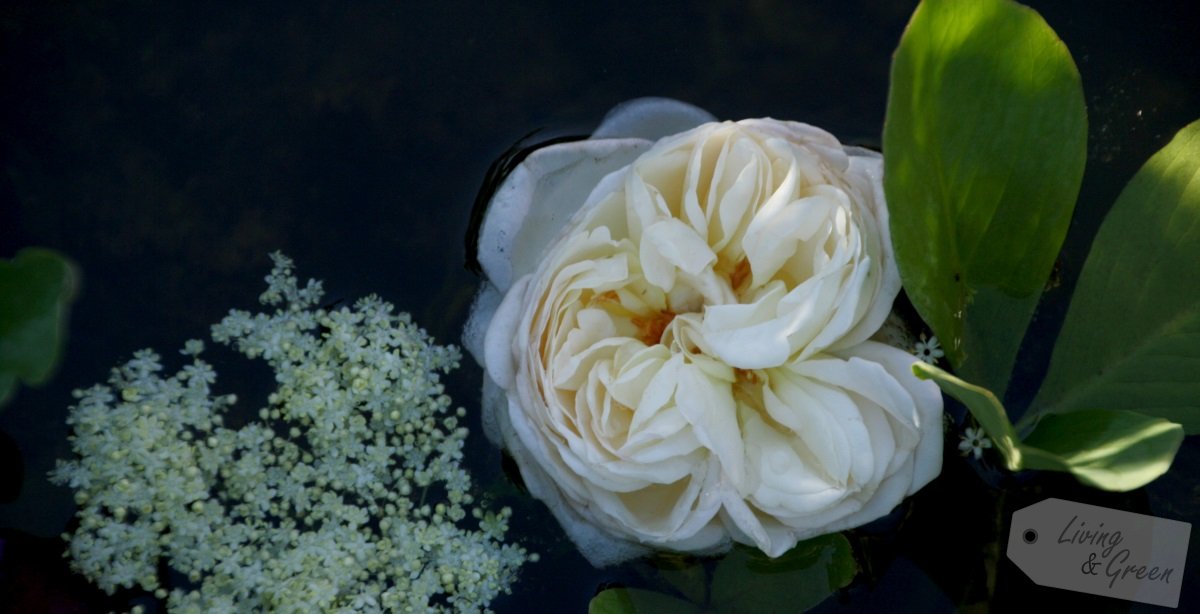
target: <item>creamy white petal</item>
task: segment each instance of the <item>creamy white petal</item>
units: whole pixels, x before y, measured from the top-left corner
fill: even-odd
[[[917,441],[919,423],[921,419],[918,414],[916,402],[909,390],[902,385],[899,378],[910,378],[918,383],[922,383],[909,373],[894,373],[879,362],[862,358],[860,354],[870,352],[880,346],[872,341],[846,351],[847,360],[833,359],[798,361],[788,366],[790,372],[849,390],[887,412],[894,421],[904,428],[905,438],[901,444],[911,448]],[[895,348],[882,347],[883,351],[892,350],[907,357],[909,361],[916,360],[913,356]]]
[[[755,444],[747,449],[747,457],[753,478],[749,481],[752,488],[742,496],[754,501],[755,505],[772,514],[797,515],[814,513],[835,504],[846,496],[844,486],[831,482],[826,474],[814,466],[812,453],[789,432],[775,428],[753,412],[742,412],[747,436]]]
[[[526,297],[524,294],[533,278],[527,276],[518,281],[505,296],[494,312],[484,338],[483,353],[488,376],[503,389],[512,388],[516,368],[513,343],[517,335]]]
[[[875,152],[858,148],[846,148],[850,154],[847,180],[856,186],[860,197],[857,201],[866,211],[866,215],[861,216],[872,232],[867,234],[869,256],[872,260],[871,270],[876,279],[878,300],[868,303],[868,307],[855,328],[847,332],[841,342],[829,346],[833,349],[855,345],[870,338],[883,324],[888,317],[893,300],[900,292],[902,285],[894,255],[890,234],[889,215],[883,189],[883,157]]]
[[[784,324],[775,318],[779,302],[787,292],[781,281],[768,285],[752,303],[713,305],[706,308],[700,333],[710,345],[716,357],[736,368],[749,369],[765,368],[783,364],[791,352]]]
[[[788,428],[787,440],[802,444],[804,454],[800,457],[831,484],[840,488],[856,488],[872,478],[873,452],[868,431],[863,421],[861,409],[847,393],[818,380],[795,376],[782,369],[771,370],[769,386],[764,387],[767,413],[782,426]]]
[[[796,198],[774,209],[761,211],[753,219],[748,227],[743,245],[754,274],[754,285],[761,286],[774,277],[796,253],[802,244],[812,240],[823,227],[827,227],[838,211],[840,203],[823,193],[810,196]]]
[[[697,439],[714,454],[721,464],[726,476],[735,482],[742,479],[744,458],[743,442],[736,415],[736,405],[729,388],[733,373],[714,373],[715,362],[698,358],[693,363],[680,365],[678,369],[678,385],[675,392],[675,401],[678,409],[692,426]]]
[[[759,512],[753,508],[735,491],[727,489],[722,491],[723,497],[722,517],[735,540],[755,546],[771,557],[779,557],[797,543],[795,532],[785,527],[770,515]]]
[[[599,518],[583,513],[589,508],[578,499],[571,499],[563,488],[566,484],[558,477],[552,477],[544,467],[542,460],[530,453],[512,427],[508,410],[496,413],[502,440],[519,469],[524,483],[531,495],[544,502],[588,561],[599,568],[648,554],[651,548],[605,529],[605,525]]]
[[[722,172],[714,174],[713,185],[710,189],[710,205],[705,212],[709,220],[709,237],[715,251],[727,250],[726,257],[734,261],[742,257],[744,250],[738,238],[743,234],[751,219],[749,214],[762,197],[763,190],[768,189],[772,181],[771,166],[762,151],[744,139],[738,139],[721,162]],[[712,195],[716,195],[719,199],[713,207]]]
[[[534,270],[543,251],[560,233],[564,225],[583,205],[597,183],[607,175],[625,166],[650,147],[651,142],[643,139],[607,139],[578,141],[544,147],[531,154],[514,169],[497,190],[490,203],[480,232],[478,256],[487,278],[502,292],[506,292],[514,279]]]
[[[695,230],[675,218],[657,221],[647,226],[641,240],[639,254],[647,281],[665,290],[670,289],[675,283],[677,269],[693,276],[698,275],[715,262],[716,257],[705,240],[696,234]]]
[[[914,453],[914,470],[909,494],[917,491],[939,475],[942,467],[942,395],[935,382],[917,379],[912,373],[912,365],[917,361],[916,357],[902,350],[879,343],[869,341],[844,351],[843,355],[854,356],[879,364],[899,383],[912,398],[917,411],[917,426],[919,430],[919,443]]]
[[[912,479],[911,461],[891,476],[887,478],[867,497],[858,500],[861,504],[860,508],[855,511],[831,520],[821,527],[821,533],[827,533],[857,527],[880,518],[888,514],[900,504],[908,493],[907,489]]]

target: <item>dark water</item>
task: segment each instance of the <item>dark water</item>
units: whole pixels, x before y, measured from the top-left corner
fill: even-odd
[[[207,3],[5,2],[0,21],[0,257],[27,245],[48,245],[73,257],[84,275],[62,367],[49,386],[22,392],[0,415],[0,430],[16,440],[26,467],[23,491],[15,502],[0,505],[0,531],[11,539],[0,563],[31,571],[57,559],[57,542],[33,542],[14,557],[15,536],[56,536],[74,513],[69,491],[48,485],[44,472],[68,452],[64,420],[72,389],[98,382],[136,349],[153,346],[169,356],[188,338],[200,336],[231,307],[253,308],[272,249],[294,257],[301,275],[324,279],[331,298],[355,298],[375,291],[410,313],[441,342],[456,342],[475,285],[460,248],[474,191],[493,157],[532,128],[587,132],[612,104],[641,95],[671,96],[699,104],[722,118],[771,116],[816,123],[850,142],[877,143],[884,114],[890,57],[915,2],[796,2],[598,3],[567,8],[565,3],[290,2],[217,9]],[[1125,603],[1035,587],[1008,562],[995,544],[1012,510],[1049,496],[1120,506],[1190,522],[1200,520],[1200,445],[1188,440],[1171,473],[1136,494],[1101,495],[1055,477],[1007,478],[948,453],[945,474],[885,525],[854,537],[866,570],[851,588],[823,605],[824,610],[946,610],[977,607],[989,594],[997,610],[1051,603],[1097,610],[1125,609]],[[1083,76],[1090,117],[1089,167],[1063,258],[1063,285],[1047,296],[1029,337],[1009,405],[1019,408],[1032,396],[1091,237],[1125,180],[1180,127],[1200,116],[1199,22],[1185,8],[1186,3],[1126,2],[1032,2],[1070,47]],[[514,536],[543,554],[541,563],[528,566],[512,597],[494,603],[501,611],[525,611],[533,598],[541,609],[581,612],[599,585],[652,585],[654,574],[645,562],[596,572],[563,543],[548,514],[518,499]],[[496,452],[473,434],[475,476],[486,485],[500,482]],[[473,408],[481,373],[467,363],[450,382],[457,402]],[[1180,610],[1200,610],[1197,563],[1192,560]],[[224,383],[236,389],[258,375],[216,365]],[[82,591],[79,582],[44,574],[49,592]]]

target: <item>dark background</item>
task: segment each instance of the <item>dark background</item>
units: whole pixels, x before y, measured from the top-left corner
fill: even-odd
[[[456,342],[477,280],[463,269],[462,239],[478,183],[493,158],[532,128],[586,133],[616,102],[643,95],[673,96],[705,107],[721,118],[769,116],[818,124],[849,142],[877,144],[884,116],[890,58],[915,2],[758,2],[604,2],[569,6],[558,2],[268,2],[264,3],[6,2],[0,9],[0,258],[28,245],[52,246],[73,258],[84,274],[62,365],[55,379],[41,389],[24,389],[0,415],[0,429],[16,440],[25,464],[25,485],[17,501],[0,505],[0,528],[11,540],[0,566],[33,568],[14,556],[13,536],[56,537],[74,513],[70,495],[43,478],[55,458],[68,456],[64,419],[72,390],[98,382],[139,348],[154,347],[170,359],[186,338],[199,337],[231,307],[253,308],[274,249],[294,257],[300,276],[324,279],[331,298],[353,299],[374,291],[409,312],[441,342]],[[1200,42],[1188,2],[1096,1],[1031,2],[1065,41],[1079,66],[1089,107],[1089,160],[1081,198],[1063,256],[1063,285],[1048,295],[1030,333],[1010,405],[1017,408],[1033,393],[1091,237],[1124,183],[1177,129],[1200,117]],[[1056,479],[1010,480],[948,452],[946,474],[915,502],[900,537],[883,540],[881,562],[827,608],[937,610],[979,602],[979,568],[1000,566],[1001,601],[1018,607],[1046,598],[1108,610],[1124,603],[1036,588],[993,551],[995,525],[1021,503],[1052,495],[1136,508],[1189,522],[1200,519],[1200,449],[1188,440],[1171,474],[1134,495],[1107,498]],[[499,610],[518,611],[531,599],[547,608],[581,611],[602,583],[640,584],[646,564],[596,572],[561,544],[558,531],[538,505],[521,505],[512,536],[544,553],[542,563],[527,566],[513,597],[495,602]],[[458,403],[475,408],[480,372],[469,358],[449,382]],[[501,481],[496,452],[473,433],[473,466],[481,483]],[[257,370],[236,363],[216,369],[234,389]],[[967,525],[967,539],[938,529],[958,521]],[[56,561],[60,542],[37,543]],[[1185,586],[1184,605],[1200,602]]]

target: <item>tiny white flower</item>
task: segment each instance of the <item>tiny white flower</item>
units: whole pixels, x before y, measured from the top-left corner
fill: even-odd
[[[180,353],[184,355],[197,356],[203,352],[205,346],[203,341],[198,339],[190,339],[185,342],[184,348],[180,350]]]
[[[925,334],[921,334],[921,340],[917,342],[914,348],[914,354],[922,361],[931,365],[936,364],[937,360],[944,356],[944,352],[940,347],[938,339],[935,335],[930,337],[926,341]]]
[[[983,450],[992,448],[992,442],[985,434],[982,428],[967,427],[965,430],[958,447],[963,456],[968,456],[973,454],[976,460],[980,460],[983,454]]]

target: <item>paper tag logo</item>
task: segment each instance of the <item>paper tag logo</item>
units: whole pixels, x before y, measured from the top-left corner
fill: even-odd
[[[1191,524],[1183,522],[1052,498],[1017,511],[1012,517],[1006,554],[1035,584],[1169,607],[1177,607],[1182,584]]]

